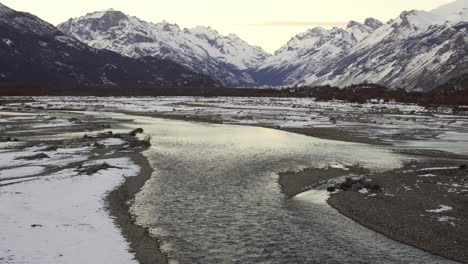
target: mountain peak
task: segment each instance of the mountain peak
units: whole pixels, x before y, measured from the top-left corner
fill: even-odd
[[[352,20],[347,24],[347,29],[357,26],[362,25],[362,24],[356,21]]]
[[[237,39],[235,40],[240,39],[236,34],[231,33],[231,35],[230,33],[227,37],[231,38],[232,39]]]
[[[57,26],[61,31],[66,32],[70,31],[72,27],[73,27],[77,24],[88,24],[94,30],[101,31],[103,32],[109,30],[109,29],[119,25],[123,21],[130,20],[129,16],[120,11],[117,11],[113,9],[107,9],[107,10],[89,13],[81,17],[75,19],[71,19]]]
[[[320,38],[322,37],[330,34],[330,32],[326,29],[322,27],[314,27],[302,33],[300,33],[295,36],[289,40],[288,44],[291,43],[298,41],[302,41],[306,39],[315,38]]]
[[[365,25],[373,29],[374,30],[382,26],[384,24],[381,21],[374,18],[367,18],[364,23],[364,25]]]
[[[97,18],[106,18],[106,17],[123,19],[124,18],[128,18],[128,16],[122,12],[111,8],[106,10],[94,13],[92,14],[95,14],[88,17]]]
[[[220,36],[217,30],[216,30],[209,26],[208,27],[202,26],[198,26],[196,27],[189,30],[189,31],[195,35],[196,35],[203,38],[210,39],[215,39]]]
[[[347,26],[346,31],[352,34],[357,42],[358,42],[367,37],[374,29],[377,25],[373,25],[372,23],[367,20],[366,21],[367,24],[362,24],[358,22],[354,21],[350,21]]]
[[[173,24],[165,20],[163,20],[163,21],[157,24],[155,24],[163,30],[163,31],[170,32],[179,32],[180,30],[180,26],[179,28],[178,24]]]

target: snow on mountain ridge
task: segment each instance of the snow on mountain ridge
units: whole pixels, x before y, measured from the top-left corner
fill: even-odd
[[[369,27],[373,29],[374,30],[375,30],[383,25],[383,23],[381,21],[374,18],[368,18],[364,21],[364,25]]]
[[[308,74],[316,73],[325,66],[338,57],[347,55],[350,49],[374,30],[373,28],[355,21],[349,21],[347,29],[335,27],[328,30],[322,27],[315,27],[297,35],[290,40],[287,44],[282,47],[272,56],[266,59],[265,63],[258,68],[254,75],[259,82],[266,82],[270,85],[288,85],[293,84]],[[376,26],[379,21],[374,19],[367,22],[372,21]]]
[[[446,78],[459,64],[468,63],[468,51],[466,47],[468,43],[467,25],[460,22],[468,21],[468,0],[458,0],[427,12],[415,10],[402,12],[398,17],[385,24],[372,18],[365,19],[364,24],[354,21],[349,22],[346,30],[347,34],[330,36],[331,32],[338,29],[327,30],[322,28],[315,28],[299,34],[282,47],[259,68],[255,75],[258,81],[274,85],[321,85],[328,84],[342,87],[363,82],[373,82],[393,87],[404,87],[408,89],[430,89]]]
[[[108,49],[124,55],[137,58],[150,56],[174,61],[198,72],[216,77],[228,86],[261,85],[315,85],[328,84],[344,86],[364,81],[376,82],[387,85],[419,88],[423,84],[430,88],[432,84],[417,80],[431,72],[433,76],[437,76],[441,78],[459,63],[468,61],[468,57],[462,44],[466,44],[466,25],[460,23],[468,20],[468,0],[458,0],[427,12],[415,10],[402,12],[399,16],[385,24],[373,18],[368,18],[362,23],[350,20],[346,29],[340,28],[327,29],[319,27],[310,29],[294,37],[271,56],[258,47],[252,46],[233,34],[223,36],[210,27],[181,28],[177,25],[164,21],[157,23],[150,23],[112,9],[91,13],[76,19],[71,19],[59,25],[59,29],[71,37],[62,41],[75,46],[75,38],[93,47],[100,49]],[[58,31],[50,25],[37,25],[34,19],[20,18],[11,13],[11,9],[0,4],[0,24],[4,23],[35,34],[56,35]]]
[[[130,57],[138,57],[151,56],[174,60],[198,72],[215,76],[227,85],[237,85],[254,84],[253,79],[243,71],[256,67],[270,55],[258,47],[252,46],[235,35],[222,36],[215,30],[210,27],[197,27],[190,29],[180,29],[178,25],[169,23],[164,21],[159,23],[150,23],[137,18],[128,16],[118,11],[100,11],[67,21],[58,26],[60,30],[96,48],[112,50]]]
[[[350,21],[346,29],[348,32],[352,33],[354,37],[355,37],[357,42],[359,42],[370,34],[374,29],[364,24],[359,23],[355,21]]]
[[[467,12],[468,0],[460,0],[428,12],[415,10],[402,12],[400,16],[377,29],[366,38],[351,49],[348,56],[342,58],[325,67],[318,73],[312,73],[296,84],[308,85],[329,84],[341,87],[366,81],[373,82],[393,87],[404,87],[408,89],[416,89],[427,90],[432,88],[445,79],[456,66],[468,62],[468,51],[466,47],[468,40],[468,23],[463,21],[468,21]]]
[[[70,36],[66,35],[50,24],[31,14],[1,7],[2,12],[0,18],[0,44],[0,69],[2,81],[6,83],[25,85],[49,85],[61,87],[112,86],[118,85],[122,86],[163,87],[173,88],[178,87],[220,87],[219,82],[205,75],[199,74],[171,61],[148,57],[139,59],[129,58],[107,50],[98,50],[87,45]]]

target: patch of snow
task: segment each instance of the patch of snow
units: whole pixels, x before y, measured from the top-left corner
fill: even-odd
[[[452,221],[456,220],[457,219],[453,217],[443,216],[439,216],[441,217],[436,217],[437,221],[440,222],[448,222],[450,225],[455,226],[457,225]]]
[[[7,118],[7,120],[12,121],[23,121],[34,120],[38,118],[38,116],[36,115],[28,115],[24,116],[19,116]]]
[[[368,194],[369,193],[368,189],[364,188],[360,190],[359,189],[359,193],[364,194]]]
[[[102,140],[98,141],[98,143],[104,145],[109,146],[113,146],[122,145],[126,142],[125,141],[119,138],[109,138]]]
[[[440,213],[448,211],[453,210],[453,208],[449,206],[444,205],[440,205],[440,207],[436,209],[428,210],[425,211],[427,212],[436,213]]]
[[[9,39],[3,38],[2,40],[5,45],[10,46],[14,43]]]
[[[459,167],[434,167],[430,168],[425,168],[417,170],[418,172],[433,171],[448,170],[459,169]]]
[[[11,178],[29,176],[35,175],[40,173],[44,171],[44,167],[38,166],[24,166],[26,167],[21,167],[9,169],[0,170],[0,179],[3,178]]]
[[[402,187],[406,190],[404,191],[410,191],[414,190],[410,187],[405,185],[405,186]]]
[[[426,174],[422,175],[418,175],[418,177],[437,177],[437,175],[431,174]]]
[[[24,142],[0,142],[0,149],[3,149],[12,147],[16,147],[24,144]]]
[[[30,165],[40,166],[53,165],[65,165],[73,162],[77,162],[86,160],[87,156],[85,154],[89,153],[90,148],[88,147],[69,148],[63,149],[58,149],[57,151],[41,152],[49,156],[49,158],[39,159],[41,160],[29,160],[17,159],[23,157],[27,157],[35,155],[39,153],[37,147],[33,147],[29,148],[7,152],[0,152],[0,168],[7,168]]]
[[[19,178],[8,180],[2,180],[0,183],[2,185],[6,185],[17,184],[32,181],[42,178],[40,177],[30,177],[26,178]]]
[[[297,195],[292,199],[294,199],[298,201],[310,202],[316,204],[326,204],[327,200],[330,196],[330,195],[327,191],[317,190],[311,190],[304,192]]]
[[[72,126],[76,125],[76,124],[66,119],[56,118],[58,119],[50,120],[46,120],[44,123],[36,124],[31,125],[31,128],[46,128],[61,127],[65,127]]]

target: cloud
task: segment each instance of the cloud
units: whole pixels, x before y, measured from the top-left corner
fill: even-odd
[[[305,26],[314,27],[320,26],[323,27],[344,27],[346,26],[348,22],[344,22],[322,21],[265,21],[267,22],[262,22],[246,24],[239,24],[239,26],[256,26],[277,27],[307,27]]]

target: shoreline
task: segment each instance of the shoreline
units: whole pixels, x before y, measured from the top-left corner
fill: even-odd
[[[457,196],[454,191],[449,189],[455,186],[463,186],[463,178],[468,178],[468,170],[460,170],[457,166],[468,165],[468,159],[459,159],[445,160],[441,159],[408,165],[402,168],[375,174],[371,174],[360,168],[350,168],[346,171],[332,168],[319,169],[307,168],[298,172],[285,172],[279,173],[279,182],[283,193],[289,197],[293,197],[308,190],[322,189],[337,183],[343,182],[345,177],[363,177],[381,186],[382,191],[361,193],[356,190],[333,192],[327,200],[327,204],[336,210],[342,215],[351,219],[358,224],[385,236],[395,241],[414,247],[446,259],[462,263],[468,263],[468,212],[464,206],[468,201],[466,188],[464,197]],[[423,168],[432,167],[441,168],[452,165],[451,169],[431,171],[438,176],[426,176],[434,179],[425,179],[419,175],[431,175],[429,171],[425,172]],[[444,211],[444,206],[451,209]]]
[[[468,262],[458,260],[455,258],[444,255],[427,249],[427,248],[419,246],[406,240],[396,236],[392,235],[381,228],[370,224],[358,216],[349,213],[348,209],[341,207],[338,203],[340,202],[331,202],[328,198],[327,202],[330,206],[344,216],[347,217],[356,223],[369,229],[377,233],[397,242],[410,246],[429,253],[443,258],[452,261],[459,263],[468,263]]]
[[[123,235],[129,244],[132,251],[135,255],[140,264],[164,264],[168,263],[168,256],[162,252],[160,242],[148,233],[147,228],[140,226],[135,223],[131,213],[129,201],[132,201],[136,195],[150,178],[153,170],[149,164],[147,158],[140,152],[128,154],[133,161],[140,167],[140,174],[133,177],[128,177],[120,186],[108,193],[106,197],[106,206],[114,220],[116,224],[121,230]]]
[[[0,168],[0,187],[4,188],[3,197],[17,204],[19,208],[8,208],[9,217],[23,214],[20,204],[34,204],[34,197],[23,198],[23,191],[38,186],[60,185],[60,181],[81,181],[81,188],[88,189],[91,196],[98,194],[100,198],[95,199],[90,197],[76,198],[70,206],[85,207],[92,201],[93,206],[99,206],[99,218],[103,226],[96,224],[96,212],[85,209],[78,210],[77,214],[84,213],[83,217],[68,221],[57,216],[51,216],[50,222],[57,222],[55,230],[41,213],[45,209],[37,208],[32,216],[22,220],[30,223],[33,230],[28,231],[27,227],[18,226],[13,222],[5,222],[6,227],[10,225],[22,233],[28,234],[28,240],[42,241],[44,235],[36,236],[34,232],[46,232],[52,236],[62,228],[67,228],[71,234],[65,239],[68,244],[78,244],[85,248],[94,243],[81,241],[89,235],[84,227],[95,230],[96,241],[108,240],[107,233],[112,232],[113,241],[102,250],[94,248],[82,257],[76,255],[71,264],[95,256],[94,260],[114,259],[116,263],[128,261],[141,263],[162,264],[168,263],[167,257],[162,252],[159,241],[148,234],[145,228],[136,225],[132,219],[129,202],[151,176],[152,169],[143,153],[147,148],[136,144],[136,147],[131,146],[131,142],[139,143],[137,139],[121,134],[109,134],[104,131],[113,131],[116,127],[111,127],[108,119],[102,119],[81,113],[73,113],[66,111],[40,111],[23,115],[18,111],[12,111],[5,118],[17,118],[8,122],[8,129],[1,136],[17,136],[20,142],[14,148],[8,149],[6,153],[24,152],[24,156],[31,155],[40,152],[36,149],[51,148],[43,160],[33,162],[34,168],[44,168],[36,172],[26,172],[30,165],[26,163],[3,164]],[[4,248],[5,257],[0,257],[0,261],[5,260],[9,261],[24,260],[30,258],[56,262],[60,258],[71,257],[72,253],[61,246],[39,251],[22,250],[6,242],[14,237],[6,233],[0,240],[0,244],[5,243]],[[55,156],[73,146],[86,147],[86,152],[78,152],[82,158],[68,162],[49,162],[48,159]],[[45,119],[44,124],[50,124],[41,129],[31,129],[24,133],[24,126],[36,126],[23,119],[22,115],[34,117],[46,115],[55,117]],[[103,162],[110,162],[110,172],[105,168],[96,175],[94,171],[88,176],[75,173],[79,168],[88,168],[86,164],[108,164]],[[55,135],[84,132],[98,135],[89,137],[76,136],[65,139],[54,139]],[[63,123],[72,119],[77,121],[77,125],[53,125],[58,120]],[[102,185],[85,187],[87,180],[92,184],[94,178],[99,179]],[[129,144],[130,152],[120,152],[121,144]],[[119,161],[127,161],[132,170],[128,170],[125,166],[117,165]],[[13,176],[9,170],[24,171],[24,175]],[[58,195],[67,196],[60,188],[52,191]],[[59,200],[49,207],[61,206]],[[94,187],[100,188],[99,193],[92,193]],[[43,140],[33,139],[41,136],[47,138]],[[97,232],[103,232],[102,236],[96,237]],[[8,195],[9,189],[17,191]],[[125,174],[120,175],[120,170],[126,170]],[[79,191],[71,197],[79,195],[83,192]],[[31,246],[31,250],[36,250],[36,246]],[[0,143],[5,139],[0,137]],[[25,238],[15,238],[21,241]],[[122,179],[119,184],[117,179]]]
[[[342,191],[331,195],[327,202],[340,213],[366,227],[401,243],[412,246],[441,257],[463,263],[468,263],[468,212],[465,207],[468,202],[466,180],[468,173],[467,169],[458,169],[459,166],[468,164],[468,160],[429,159],[423,162],[411,163],[406,164],[403,168],[371,175],[365,177],[381,185],[382,190],[378,192],[363,194],[356,191]]]

